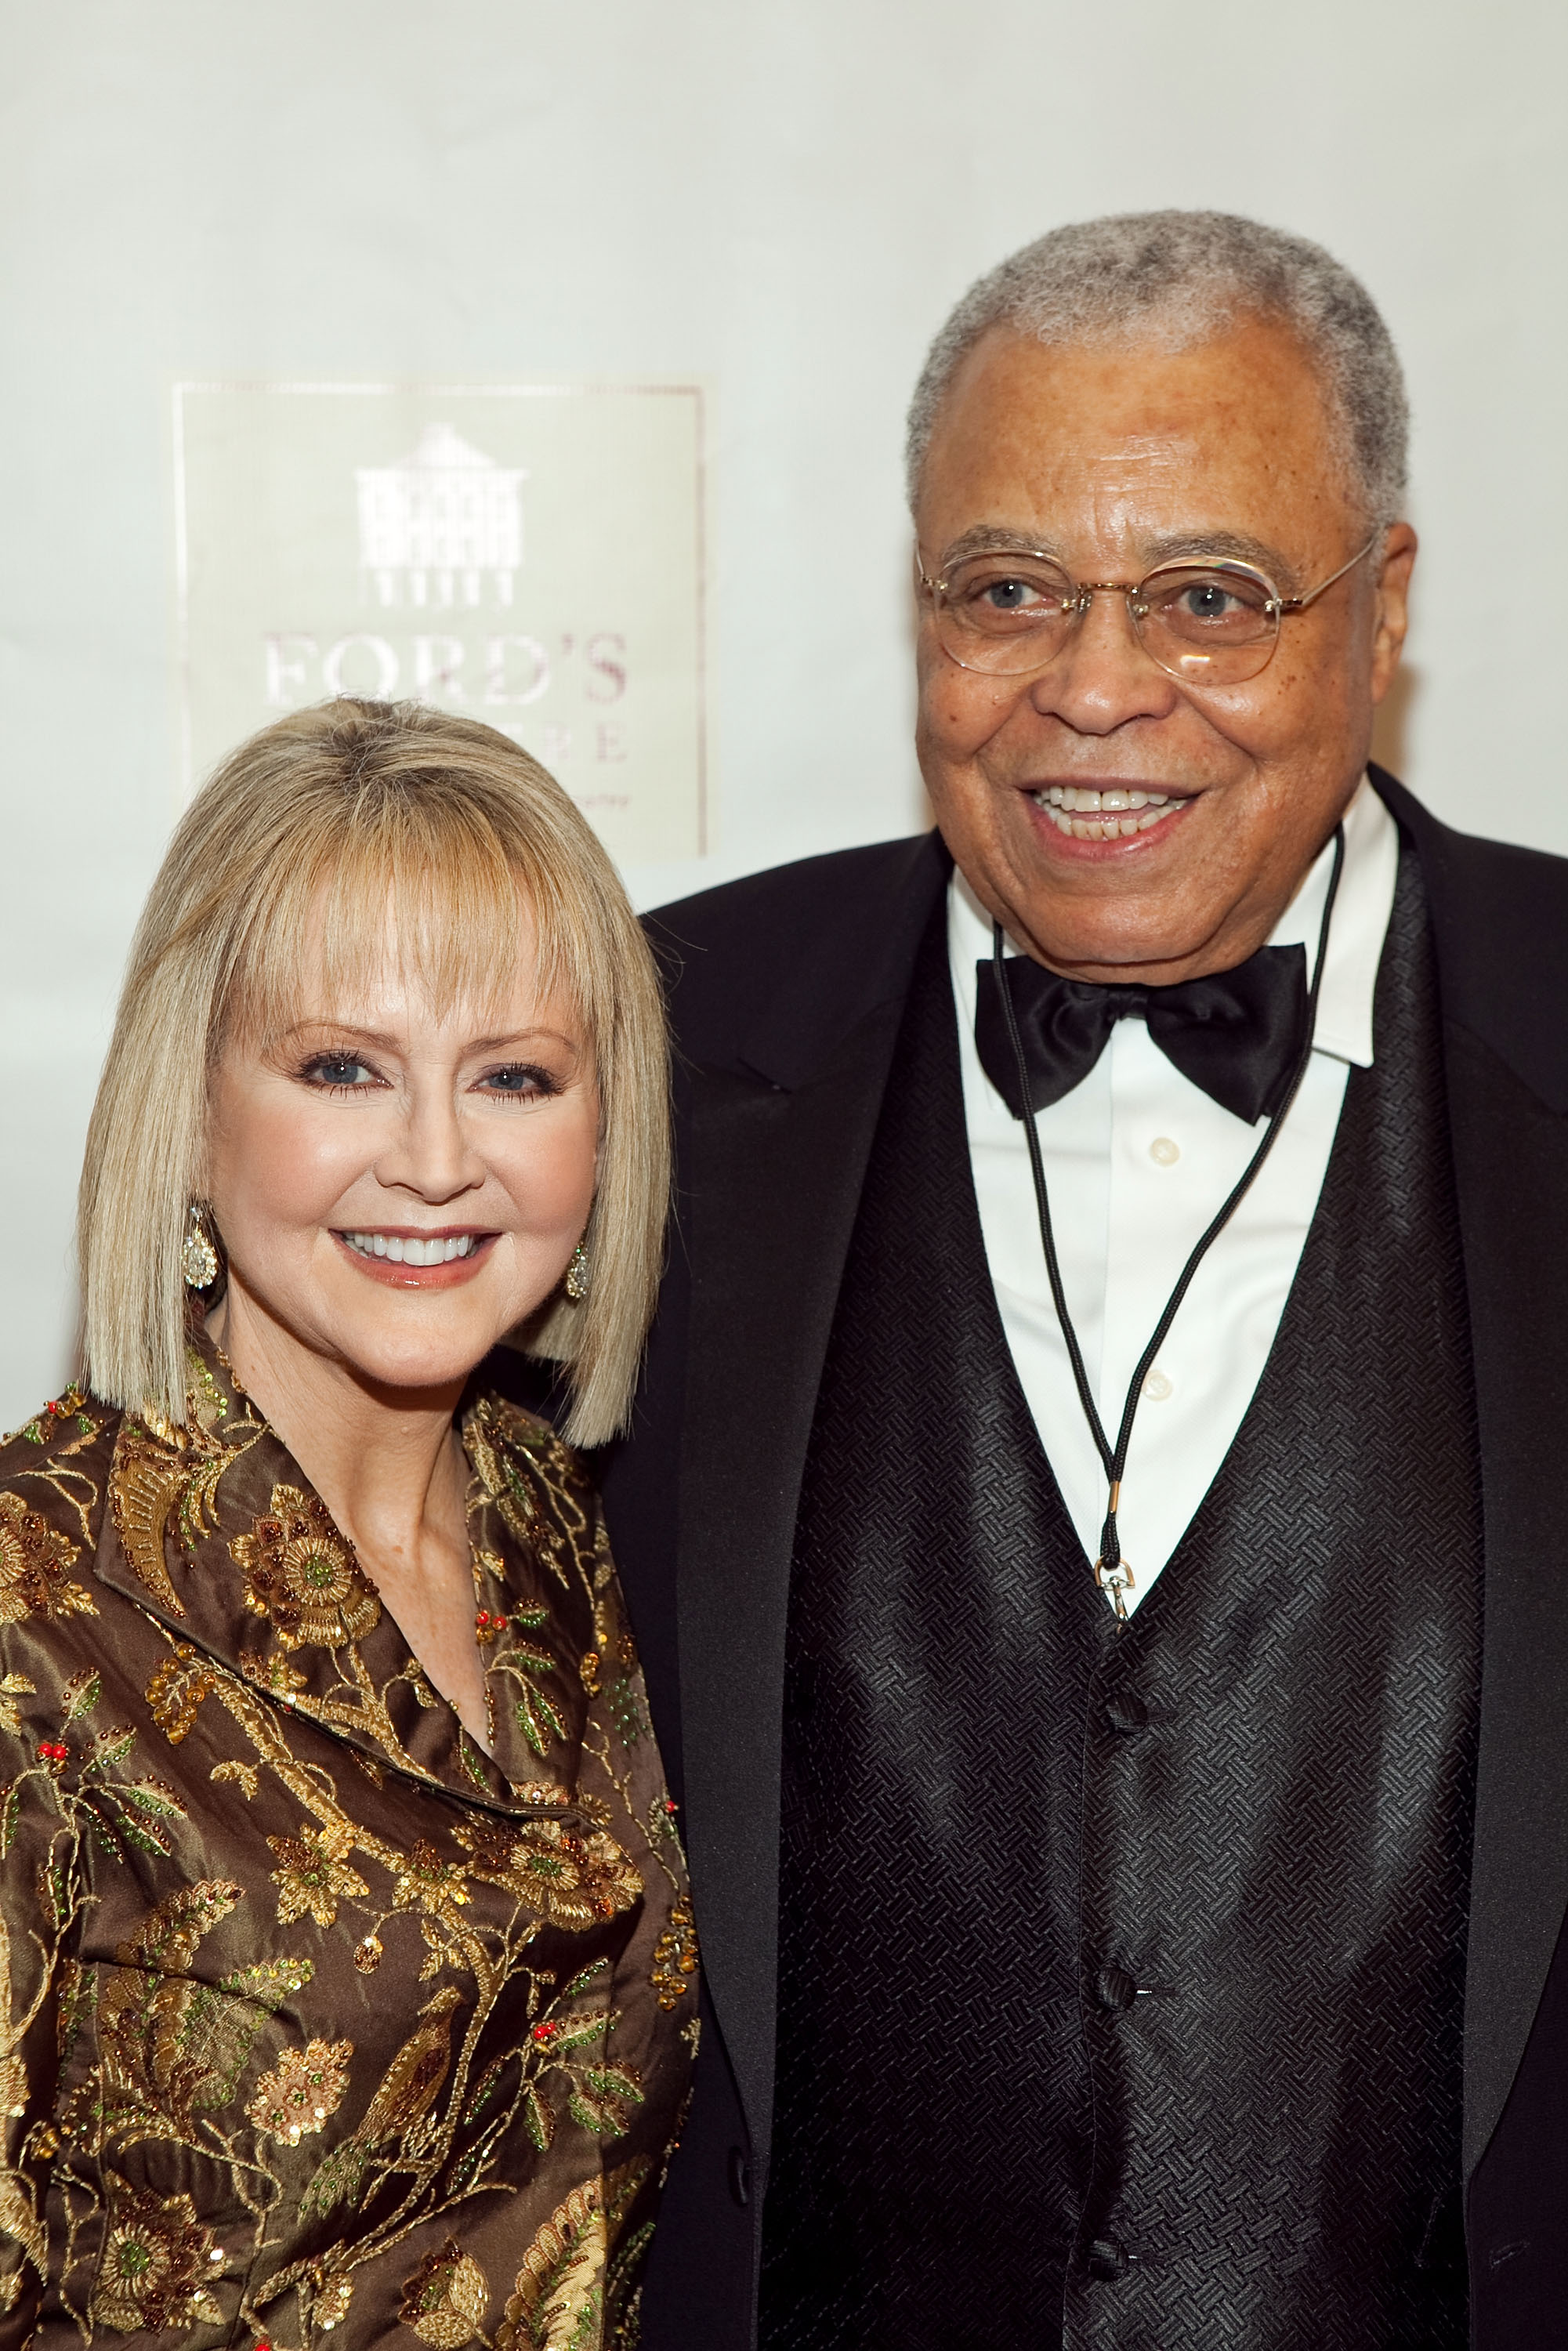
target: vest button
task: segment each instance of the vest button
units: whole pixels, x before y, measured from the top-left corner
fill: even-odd
[[[1091,2275],[1097,2279],[1108,2281],[1123,2277],[1129,2266],[1130,2257],[1119,2243],[1111,2240],[1095,2240],[1091,2245],[1087,2258],[1087,2265]]]
[[[1138,1987],[1134,1978],[1124,1969],[1113,1963],[1102,1968],[1096,1980],[1098,1997],[1104,2009],[1123,2012],[1131,2007],[1138,1995]]]
[[[1104,1710],[1113,1727],[1120,1733],[1133,1733],[1142,1731],[1148,1727],[1149,1717],[1146,1706],[1136,1695],[1129,1691],[1114,1691],[1106,1698]]]

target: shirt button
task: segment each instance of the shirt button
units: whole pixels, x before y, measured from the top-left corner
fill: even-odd
[[[1149,1719],[1146,1705],[1135,1693],[1125,1690],[1112,1692],[1105,1701],[1104,1711],[1113,1728],[1120,1733],[1131,1734],[1147,1729]]]
[[[1145,1376],[1142,1389],[1143,1395],[1150,1401],[1158,1402],[1167,1399],[1173,1392],[1173,1384],[1168,1376],[1157,1367],[1153,1367]]]
[[[1094,2240],[1089,2248],[1087,2264],[1091,2275],[1099,2281],[1113,2281],[1124,2275],[1129,2266],[1130,2258],[1124,2247],[1113,2240]]]
[[[1160,1166],[1172,1166],[1178,1161],[1181,1155],[1179,1145],[1172,1139],[1166,1136],[1158,1136],[1150,1144],[1149,1153],[1152,1159]]]

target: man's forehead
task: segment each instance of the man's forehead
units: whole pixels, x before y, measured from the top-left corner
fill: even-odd
[[[977,502],[994,507],[998,494],[1037,513],[1071,498],[1106,507],[1142,506],[1170,521],[1212,482],[1218,505],[1268,496],[1289,481],[1294,491],[1340,474],[1337,442],[1320,381],[1291,334],[1267,322],[1254,321],[1214,340],[1177,351],[1155,345],[1047,345],[1013,332],[985,337],[959,371],[934,431],[921,485],[921,503],[942,507],[945,537],[977,519]],[[1234,517],[1239,528],[1259,518]]]

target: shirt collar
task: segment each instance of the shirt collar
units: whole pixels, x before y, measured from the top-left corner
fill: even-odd
[[[1345,855],[1332,924],[1314,1036],[1314,1050],[1364,1068],[1374,1061],[1373,1014],[1375,983],[1395,894],[1399,851],[1397,824],[1364,774],[1343,816]],[[1307,952],[1309,982],[1312,977],[1333,852],[1332,840],[1322,851],[1270,937],[1270,945],[1304,944]],[[952,938],[966,950],[954,957],[969,982],[966,1017],[973,1019],[973,963],[989,957],[992,923],[960,872],[954,871]]]

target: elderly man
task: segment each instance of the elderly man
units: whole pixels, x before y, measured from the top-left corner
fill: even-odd
[[[1568,2343],[1568,1960],[1553,1965],[1568,1882],[1568,866],[1448,832],[1366,757],[1400,651],[1416,537],[1402,517],[1406,414],[1397,358],[1366,292],[1319,247],[1229,216],[1173,213],[1095,222],[1047,235],[972,289],[934,346],[911,417],[923,763],[939,831],[756,876],[659,916],[683,1060],[681,1215],[637,1437],[610,1468],[611,1520],[684,1791],[712,2008],[643,2336],[658,2351],[945,2351],[1056,2343],[1146,2351]],[[852,633],[864,581],[846,553],[841,597]]]

